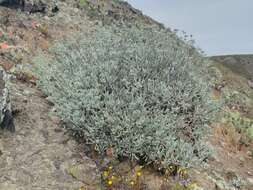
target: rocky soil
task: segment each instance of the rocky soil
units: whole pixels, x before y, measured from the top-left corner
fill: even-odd
[[[95,184],[99,184],[100,178],[95,162],[86,156],[82,154],[81,147],[63,130],[59,126],[59,122],[57,118],[51,117],[48,114],[51,108],[48,103],[39,91],[33,86],[15,81],[12,86],[12,93],[11,98],[14,109],[16,113],[15,121],[16,129],[16,133],[9,133],[6,131],[1,131],[0,140],[0,190],[58,190],[74,190],[83,187],[94,190]],[[82,171],[83,173],[76,177],[71,171],[77,167],[77,172]]]
[[[136,172],[140,166],[127,161],[121,162],[99,157],[95,154],[91,154],[89,147],[75,141],[61,125],[58,118],[50,115],[53,108],[40,91],[35,86],[36,79],[31,72],[33,58],[39,50],[46,53],[54,41],[61,39],[80,31],[87,32],[91,30],[94,25],[115,24],[150,24],[160,27],[164,26],[143,15],[126,3],[119,3],[109,0],[97,1],[87,0],[88,4],[84,6],[72,0],[58,1],[58,12],[53,12],[51,8],[44,12],[17,11],[15,7],[0,7],[0,64],[12,77],[10,90],[13,111],[15,117],[16,133],[11,133],[6,130],[0,130],[0,190],[96,190],[100,189],[117,190],[190,190],[178,185],[181,176],[169,176],[156,171],[151,167],[147,166],[141,170],[141,176],[136,180]],[[191,189],[214,190],[253,190],[253,143],[245,139],[244,135],[231,128],[225,123],[217,123],[212,128],[208,143],[213,147],[215,154],[208,162],[205,168],[198,168],[188,171],[187,178],[195,184]],[[242,72],[236,72],[223,64],[218,64],[227,91],[234,91],[253,99],[253,91],[247,83],[250,74],[248,69]],[[246,108],[240,105],[233,108],[253,120],[253,113],[251,103],[247,103]],[[106,185],[108,179],[103,176],[105,171],[113,173],[117,179],[114,184],[110,186]],[[134,179],[136,184],[131,185]],[[49,7],[54,6],[50,2]]]

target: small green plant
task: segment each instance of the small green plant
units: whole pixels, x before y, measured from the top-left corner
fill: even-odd
[[[86,7],[88,5],[87,0],[79,0],[79,2],[78,6],[81,8]]]
[[[141,159],[146,161],[159,163],[163,167],[173,164],[188,167],[200,164],[209,156],[210,152],[203,142],[208,125],[213,118],[217,107],[211,99],[207,65],[204,58],[195,49],[190,42],[182,41],[174,34],[164,30],[156,30],[152,28],[125,28],[108,27],[98,29],[88,36],[81,35],[75,39],[57,43],[51,50],[52,58],[41,55],[34,61],[38,64],[37,71],[40,80],[38,84],[44,92],[48,95],[48,99],[54,103],[58,114],[65,123],[67,128],[72,131],[77,138],[84,139],[89,143],[95,144],[96,150],[103,154],[109,149],[114,156],[128,157],[132,159]]]
[[[37,30],[42,34],[47,37],[49,37],[50,33],[49,35],[49,29],[47,25],[45,24],[40,24],[42,25],[38,25]]]
[[[231,109],[236,110],[243,112],[247,112],[248,110],[248,105],[250,105],[250,102],[248,97],[243,93],[241,93],[237,91],[226,90],[224,93],[224,102],[225,106]]]
[[[233,127],[238,131],[241,133],[242,133],[246,134],[248,138],[253,140],[253,120],[249,118],[242,116],[240,112],[236,111],[227,111],[225,114],[225,119],[224,117],[225,122],[229,123],[231,126],[232,127]]]

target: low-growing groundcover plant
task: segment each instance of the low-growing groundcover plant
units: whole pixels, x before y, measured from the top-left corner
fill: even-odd
[[[95,145],[97,152],[104,153],[109,149],[113,151],[113,155],[159,163],[164,167],[173,164],[189,167],[199,164],[206,160],[210,152],[203,141],[207,128],[214,115],[216,108],[210,97],[210,87],[207,73],[208,67],[202,56],[195,50],[190,41],[182,41],[173,33],[163,30],[149,28],[104,27],[96,29],[91,35],[79,35],[73,39],[66,40],[58,43],[51,49],[52,58],[42,54],[36,58],[37,72],[40,79],[37,83],[47,95],[49,100],[54,103],[58,114],[75,136]]]

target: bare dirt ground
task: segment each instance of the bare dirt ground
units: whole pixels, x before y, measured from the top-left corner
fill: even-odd
[[[93,182],[95,183],[99,182],[95,162],[81,154],[80,148],[77,143],[68,136],[58,125],[58,120],[49,116],[50,107],[45,99],[37,89],[26,84],[17,81],[12,86],[12,102],[14,110],[19,111],[15,117],[16,133],[12,134],[5,132],[0,137],[0,190],[72,190],[90,186],[89,189],[93,189]],[[84,178],[80,179],[73,177],[70,171],[72,167],[83,163]]]

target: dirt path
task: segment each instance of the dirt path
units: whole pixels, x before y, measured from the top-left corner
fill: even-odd
[[[95,183],[99,183],[99,174],[97,171],[96,164],[90,158],[80,154],[80,146],[66,134],[57,124],[57,119],[51,118],[48,114],[51,108],[38,90],[34,87],[30,87],[26,84],[15,82],[12,88],[12,103],[14,108],[20,111],[15,118],[16,134],[11,134],[6,131],[1,131],[0,138],[0,190],[75,190],[86,186],[88,190],[93,189]]]

